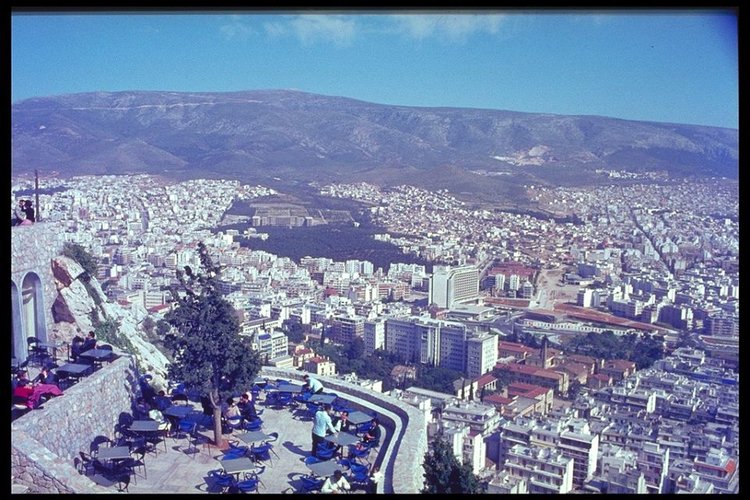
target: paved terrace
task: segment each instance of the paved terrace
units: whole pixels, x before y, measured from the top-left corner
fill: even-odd
[[[75,471],[72,460],[81,451],[88,452],[89,443],[99,434],[112,436],[119,412],[129,412],[137,386],[137,375],[132,359],[126,355],[90,375],[65,391],[64,395],[49,401],[41,408],[28,413],[12,423],[11,471],[12,483],[32,493],[96,493],[115,492],[114,488],[104,489]],[[422,462],[427,448],[426,422],[420,411],[391,397],[338,380],[319,377],[326,387],[326,392],[335,392],[350,403],[353,408],[378,414],[383,425],[383,434],[380,447],[370,453],[370,460],[377,464],[384,476],[378,487],[378,493],[416,493],[421,489],[423,482]],[[211,493],[219,491],[211,481],[206,482],[207,471],[221,468],[218,459],[223,453],[215,447],[199,446],[199,453],[185,454],[188,444],[185,439],[167,438],[167,449],[160,443],[160,453],[146,455],[146,479],[140,473],[128,489],[132,493]],[[290,493],[298,489],[300,476],[309,472],[302,461],[310,452],[312,423],[306,417],[297,417],[288,409],[274,409],[258,403],[258,408],[263,408],[264,432],[279,432],[279,440],[274,444],[278,454],[262,476],[261,493]],[[301,371],[263,368],[261,375],[270,379],[281,378],[301,381]]]
[[[158,455],[148,454],[146,458],[146,480],[138,474],[136,478],[137,484],[130,483],[129,492],[134,493],[211,493],[220,491],[207,476],[209,470],[220,469],[219,460],[223,453],[213,445],[209,447],[198,445],[198,453],[186,454],[188,444],[186,439],[167,438],[167,450],[165,454],[163,444],[158,444]],[[303,462],[304,458],[310,455],[312,422],[309,418],[300,419],[293,417],[293,411],[289,409],[275,409],[259,404],[255,407],[264,409],[262,416],[264,433],[279,432],[279,439],[273,447],[280,457],[272,456],[273,462],[264,462],[267,470],[259,476],[263,483],[259,489],[259,493],[292,493],[301,489],[300,476],[310,472]],[[213,436],[213,431],[202,431],[205,436]],[[377,450],[372,450],[370,460],[375,459]],[[355,490],[364,494],[364,488]]]

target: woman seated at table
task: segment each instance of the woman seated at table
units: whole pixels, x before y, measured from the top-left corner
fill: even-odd
[[[222,415],[225,424],[231,429],[237,429],[241,427],[242,423],[242,415],[239,408],[232,397],[227,398],[222,410]]]
[[[343,493],[351,489],[351,487],[349,483],[343,475],[340,469],[334,471],[333,475],[327,478],[321,488],[321,493],[331,493],[335,494],[339,493]]]

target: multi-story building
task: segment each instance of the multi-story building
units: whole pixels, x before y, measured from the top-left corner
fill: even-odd
[[[574,463],[573,459],[563,456],[561,452],[551,448],[541,447],[527,447],[520,445],[515,445],[508,451],[504,469],[512,476],[518,477],[526,480],[528,484],[528,492],[534,494],[562,494],[569,493],[573,488],[573,473]]]
[[[349,316],[335,315],[332,318],[332,332],[331,339],[339,343],[346,344],[352,343],[356,337],[362,338],[364,331],[365,320],[363,317],[354,315]]]
[[[467,352],[466,357],[466,372],[469,377],[475,378],[491,371],[497,362],[498,344],[498,336],[486,333],[481,333],[476,335],[468,337],[466,341]]]
[[[375,352],[378,349],[385,349],[385,320],[382,318],[377,318],[373,320],[364,322],[363,337],[365,351],[365,355],[368,356]]]
[[[454,267],[435,265],[429,288],[429,303],[434,304],[442,308],[450,308],[457,304],[465,303],[469,303],[477,300],[479,296],[479,272],[476,266],[466,266]]]
[[[666,481],[670,456],[670,450],[654,442],[645,441],[641,443],[641,447],[637,455],[637,465],[639,470],[644,474],[648,493],[657,494],[666,493],[667,485]]]
[[[258,351],[263,361],[279,357],[288,354],[288,339],[285,333],[279,330],[274,330],[265,332],[259,332],[254,335],[253,344],[254,348]]]

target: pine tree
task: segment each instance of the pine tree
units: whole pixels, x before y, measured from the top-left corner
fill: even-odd
[[[422,493],[433,494],[443,494],[447,493],[458,494],[467,494],[484,493],[485,487],[473,472],[469,464],[461,464],[454,455],[449,442],[440,435],[426,455],[423,463],[425,482]]]
[[[224,447],[221,429],[221,401],[237,392],[247,390],[252,384],[260,368],[258,353],[252,349],[249,341],[239,335],[240,327],[232,305],[223,297],[218,289],[219,266],[214,266],[205,246],[202,242],[198,244],[200,259],[204,274],[196,274],[186,265],[184,272],[178,270],[177,275],[183,295],[179,294],[176,286],[171,290],[173,299],[177,305],[164,318],[173,328],[165,337],[165,345],[172,350],[172,362],[169,368],[169,375],[172,380],[182,382],[189,389],[196,389],[209,397],[214,409],[214,435],[217,446]]]

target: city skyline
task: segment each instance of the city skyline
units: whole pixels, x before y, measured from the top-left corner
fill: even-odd
[[[330,95],[337,95],[376,103],[428,107],[465,107],[559,114],[596,115],[635,120],[680,123],[738,128],[738,57],[736,12],[730,9],[674,10],[429,11],[200,11],[196,12],[120,11],[14,12],[11,19],[11,68],[12,102],[34,97],[93,91],[153,90],[199,92],[283,88]]]

